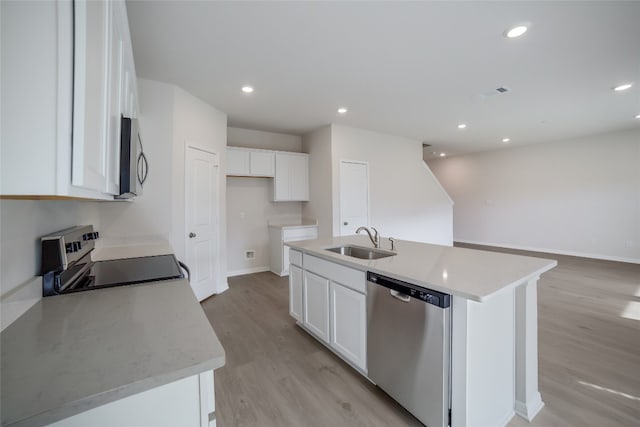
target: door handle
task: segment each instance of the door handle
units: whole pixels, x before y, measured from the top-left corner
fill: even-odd
[[[397,299],[401,301],[406,303],[410,302],[411,297],[407,295],[392,289],[389,290],[389,291],[391,295],[392,296]]]
[[[190,232],[188,236],[189,238],[193,238],[196,237],[196,234],[192,232]]]
[[[345,221],[343,224],[343,225],[347,226],[349,223]]]

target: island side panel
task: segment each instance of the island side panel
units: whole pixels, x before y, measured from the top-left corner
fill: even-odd
[[[467,300],[460,297],[453,296],[452,344],[452,427],[475,426],[503,426],[514,416],[515,359],[514,355],[515,337],[514,290],[506,290],[498,293],[481,303]]]
[[[516,288],[515,292],[516,310],[516,381],[515,410],[517,414],[528,421],[532,420],[542,408],[544,404],[538,389],[538,339],[537,326],[538,322],[537,315],[537,283],[539,276]]]

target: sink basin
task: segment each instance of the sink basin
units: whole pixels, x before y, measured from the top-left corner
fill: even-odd
[[[364,247],[352,245],[347,245],[325,249],[335,253],[352,257],[360,259],[368,259],[370,260],[384,258],[396,255],[396,253],[378,249]]]

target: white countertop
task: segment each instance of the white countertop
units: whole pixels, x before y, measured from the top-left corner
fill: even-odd
[[[223,366],[225,362],[225,352],[187,281],[181,279],[102,289],[43,298],[3,331],[0,337],[2,349],[1,368],[1,389],[2,425],[23,426],[38,426],[45,425],[107,403],[196,374]],[[132,247],[119,250],[114,247],[108,250],[123,256],[159,255],[142,247],[137,250]],[[97,251],[98,258],[105,259],[110,253]],[[166,248],[156,247],[157,251],[167,253]]]
[[[555,260],[437,245],[400,240],[396,240],[396,249],[397,255],[375,260],[365,260],[342,255],[324,250],[327,248],[349,244],[368,247],[373,247],[367,236],[345,236],[301,241],[285,242],[285,245],[311,255],[364,271],[370,271],[412,283],[417,285],[480,302],[485,300],[501,290],[512,288],[544,273],[557,265]],[[390,250],[388,239],[381,238],[381,249]]]

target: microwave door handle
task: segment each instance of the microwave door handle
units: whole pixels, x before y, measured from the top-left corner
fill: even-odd
[[[140,153],[138,160],[137,174],[138,182],[142,185],[144,184],[147,178],[148,174],[148,162],[145,154],[144,153]]]

